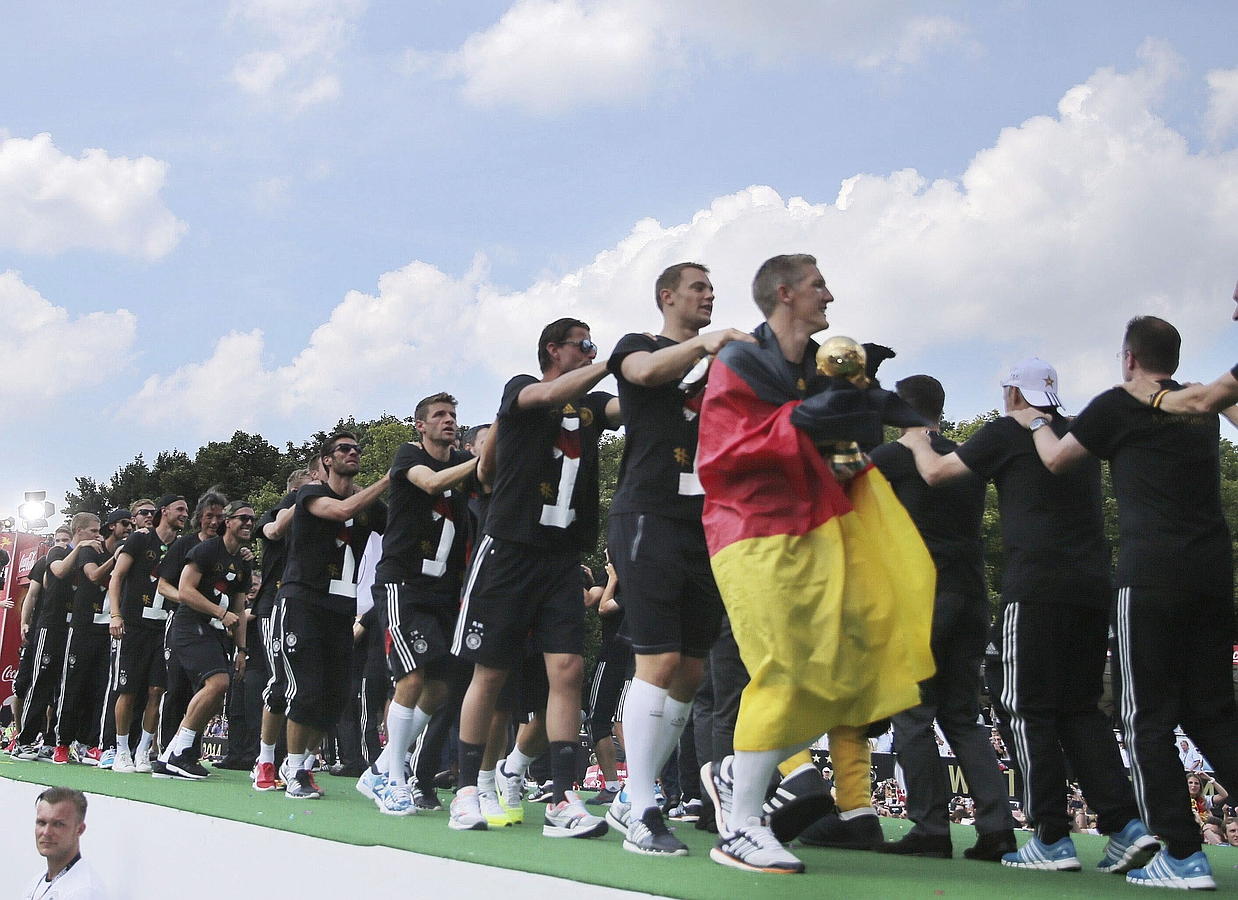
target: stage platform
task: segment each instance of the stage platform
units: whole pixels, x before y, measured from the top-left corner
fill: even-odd
[[[84,766],[15,761],[0,755],[0,854],[5,872],[24,881],[38,872],[40,861],[33,847],[33,802],[42,785],[60,784],[79,788],[91,796],[83,852],[114,889],[114,897],[129,900],[216,900],[220,897],[296,896],[304,900],[433,896],[440,891],[444,900],[478,897],[506,900],[525,897],[618,898],[654,895],[709,900],[777,898],[990,898],[1129,897],[1136,889],[1121,878],[1090,871],[1100,857],[1104,840],[1094,836],[1076,836],[1083,873],[1027,872],[963,860],[960,851],[974,840],[974,829],[955,826],[956,860],[919,860],[856,852],[798,848],[809,872],[799,876],[759,876],[719,866],[707,859],[713,837],[683,824],[675,831],[692,849],[688,858],[653,859],[624,852],[615,833],[593,840],[552,839],[541,836],[542,805],[526,802],[526,824],[490,832],[458,833],[448,830],[446,811],[401,818],[384,816],[353,789],[354,779],[319,778],[328,795],[317,801],[291,801],[279,793],[256,793],[244,772],[217,771],[205,782],[157,780],[145,775],[118,775]],[[1219,889],[1238,890],[1238,848],[1208,848]],[[910,826],[904,820],[884,819],[887,836],[896,837]]]

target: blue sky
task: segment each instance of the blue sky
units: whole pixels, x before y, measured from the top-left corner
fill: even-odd
[[[0,47],[0,350],[0,413],[17,439],[0,479],[0,516],[29,488],[63,493],[75,473],[104,477],[129,458],[255,430],[273,441],[297,440],[345,415],[408,414],[418,397],[444,388],[458,395],[464,422],[490,419],[506,376],[533,369],[535,337],[542,323],[568,313],[589,321],[604,351],[626,330],[657,330],[651,280],[664,265],[692,257],[714,268],[717,326],[755,324],[747,286],[759,261],[777,252],[815,252],[838,301],[830,312],[835,331],[896,346],[885,379],[929,371],[946,384],[948,417],[963,418],[996,406],[1001,372],[1033,353],[1057,364],[1070,410],[1114,381],[1121,323],[1141,311],[1169,317],[1185,334],[1183,378],[1209,379],[1234,362],[1229,296],[1238,273],[1238,11],[1231,3],[1003,3],[583,0],[454,3],[347,0],[238,0],[232,3],[8,4]]]

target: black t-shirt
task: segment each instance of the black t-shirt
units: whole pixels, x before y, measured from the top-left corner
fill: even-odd
[[[65,573],[66,577],[59,578],[51,571],[51,564],[64,559],[72,552],[70,547],[53,547],[45,557],[48,566],[44,579],[43,600],[39,609],[38,628],[65,628],[71,607],[74,585],[74,580],[70,572]]]
[[[391,483],[387,527],[383,534],[382,555],[376,569],[376,582],[384,584],[404,583],[416,587],[426,600],[453,603],[457,601],[463,574],[468,527],[468,495],[465,488],[448,490],[433,497],[407,480],[407,472],[417,466],[425,466],[436,472],[464,463],[472,458],[469,454],[452,450],[447,461],[438,461],[420,445],[406,442],[396,451],[391,469]]]
[[[539,381],[530,375],[518,375],[506,384],[497,419],[502,423],[497,434],[497,458],[494,488],[487,517],[486,533],[498,538],[554,551],[583,551],[596,546],[599,516],[597,442],[603,429],[609,428],[604,408],[614,395],[596,391],[562,407],[521,409],[516,405],[520,390]]]
[[[126,629],[135,627],[150,630],[163,630],[168,612],[164,607],[165,600],[158,592],[157,583],[159,567],[170,546],[162,541],[154,528],[148,530],[134,531],[127,537],[121,552],[132,557],[132,561],[125,576],[121,601],[123,619]]]
[[[621,363],[630,353],[651,352],[678,345],[672,338],[638,333],[624,335],[614,349],[609,364],[616,377],[626,435],[617,489],[612,500],[611,511],[619,513],[646,512],[699,522],[703,511],[704,490],[695,471],[701,392],[689,397],[678,387],[679,378],[651,388],[634,384],[623,377]]]
[[[249,592],[252,581],[251,563],[241,557],[239,553],[233,554],[228,552],[221,536],[215,536],[194,546],[186,555],[185,564],[192,563],[202,572],[196,588],[201,594],[218,605],[219,612],[212,615],[203,613],[182,602],[175,620],[175,627],[183,628],[195,625],[208,625],[222,631],[223,627],[217,616],[229,608],[232,594]]]
[[[1111,602],[1110,551],[1103,530],[1100,464],[1091,459],[1063,475],[1053,475],[1040,461],[1030,432],[1009,416],[988,423],[955,451],[968,468],[983,478],[993,480],[998,490],[1004,555],[1003,601],[1066,603],[1104,608]],[[1063,418],[1055,418],[1050,426],[1059,436],[1069,428]]]
[[[986,596],[981,532],[986,490],[985,480],[975,475],[950,480],[931,488],[918,473],[911,450],[900,443],[892,442],[874,448],[869,456],[888,481],[911,517],[931,554],[937,570],[937,591],[963,594],[969,596]],[[944,456],[957,449],[957,444],[936,432],[931,432],[931,446],[938,455]]]
[[[256,524],[254,532],[262,542],[262,561],[263,579],[254,603],[254,615],[260,618],[266,618],[271,615],[282,580],[287,557],[287,537],[274,540],[267,538],[263,533],[263,526],[274,523],[279,512],[292,507],[296,500],[296,492],[288,492],[275,506],[261,517]]]
[[[466,568],[470,565],[474,553],[485,531],[485,525],[492,494],[484,489],[474,470],[470,476],[466,487],[468,516],[468,534],[466,552]]]
[[[71,624],[75,632],[92,629],[107,632],[110,622],[110,609],[107,600],[107,583],[96,584],[86,576],[85,567],[89,562],[101,567],[110,557],[105,545],[104,552],[100,552],[93,548],[84,548],[78,553],[76,570],[74,574],[75,586],[72,610]]]
[[[1165,588],[1220,597],[1232,596],[1233,581],[1231,540],[1219,495],[1219,421],[1216,415],[1170,415],[1140,403],[1118,387],[1096,396],[1071,424],[1071,433],[1091,454],[1109,461],[1118,507],[1120,544],[1117,573],[1118,586]],[[1163,381],[1163,386],[1178,389],[1176,382]]]
[[[192,533],[181,535],[171,544],[158,568],[158,575],[165,580],[175,588],[179,588],[179,579],[190,551],[203,541],[196,531]],[[178,603],[170,598],[164,598],[164,606],[168,611],[170,616],[175,614]]]
[[[287,556],[280,596],[311,602],[330,610],[352,616],[356,615],[358,565],[371,533],[383,531],[387,514],[385,505],[378,500],[345,523],[314,516],[307,508],[308,502],[318,496],[344,500],[326,484],[316,483],[303,486],[297,493],[293,520],[288,538]]]

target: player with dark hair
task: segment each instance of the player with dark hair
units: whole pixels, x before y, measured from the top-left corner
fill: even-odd
[[[240,552],[250,539],[256,515],[247,502],[235,500],[226,506],[216,528],[217,534],[197,544],[189,551],[177,585],[179,606],[169,631],[168,643],[196,689],[173,739],[165,746],[159,758],[167,774],[181,779],[200,780],[208,775],[194,749],[195,740],[212,717],[221,710],[233,666],[229,644],[235,644],[235,668],[242,674],[246,657],[246,632],[241,623],[252,575],[250,562]]]
[[[1116,576],[1118,590],[1114,624],[1118,676],[1116,687],[1136,802],[1146,823],[1165,845],[1147,865],[1127,872],[1128,882],[1150,886],[1202,889],[1215,888],[1208,859],[1202,852],[1199,828],[1188,804],[1172,732],[1179,724],[1207,757],[1224,783],[1238,783],[1238,715],[1231,678],[1234,631],[1232,544],[1220,497],[1219,423],[1215,415],[1170,415],[1140,402],[1118,387],[1096,396],[1070,424],[1068,433],[1041,411],[1022,410],[1013,414],[1031,433],[1036,449],[1047,468],[1056,473],[1108,459],[1118,506],[1119,546]],[[1120,353],[1123,382],[1148,378],[1171,393],[1182,388],[1174,379],[1182,341],[1174,325],[1153,316],[1139,316],[1128,322]],[[1191,646],[1190,663],[1184,665],[1178,649]]]
[[[451,643],[463,575],[467,526],[467,495],[461,485],[476,469],[478,458],[455,449],[457,400],[448,393],[438,393],[422,399],[415,408],[414,425],[421,443],[405,443],[397,449],[390,470],[391,488],[387,526],[373,587],[374,603],[384,605],[389,643],[387,661],[396,690],[386,712],[388,743],[381,757],[358,780],[358,789],[374,798],[381,812],[392,815],[409,815],[416,811],[405,775],[405,756],[445,698]]]
[[[307,484],[298,490],[288,541],[287,560],[277,602],[276,623],[286,675],[287,758],[284,764],[285,796],[291,799],[318,799],[322,794],[310,771],[311,753],[328,729],[340,719],[351,680],[353,625],[356,616],[358,564],[372,532],[383,532],[387,509],[378,499],[391,480],[387,474],[360,491],[352,484],[360,468],[360,446],[354,433],[338,431],[323,441],[318,454],[325,472],[325,481]]]
[[[597,441],[603,429],[618,426],[618,401],[608,393],[587,393],[608,374],[606,365],[592,366],[597,349],[584,322],[564,317],[545,326],[539,339],[538,356],[542,378],[519,374],[506,384],[496,421],[479,462],[478,477],[494,486],[483,538],[476,551],[453,640],[453,651],[476,664],[461,711],[459,748],[460,788],[452,804],[450,826],[458,831],[487,828],[476,784],[498,696],[511,668],[522,661],[529,632],[544,659],[550,688],[546,719],[554,784],[552,800],[547,806],[543,835],[554,837],[593,837],[606,832],[605,820],[590,815],[572,790],[583,664],[585,613],[580,594],[580,554],[595,545],[598,525]]]

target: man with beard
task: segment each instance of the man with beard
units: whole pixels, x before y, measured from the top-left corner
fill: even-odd
[[[118,748],[112,771],[123,774],[150,770],[150,751],[158,721],[160,703],[166,684],[166,669],[163,652],[163,634],[168,613],[158,589],[158,568],[188,517],[189,510],[185,498],[168,493],[156,503],[151,528],[132,532],[123,544],[109,580],[110,635],[114,639],[110,689],[116,693],[115,719]],[[135,704],[138,697],[145,697],[141,723],[141,733],[136,751],[131,748],[130,735]]]
[[[230,679],[229,643],[235,643],[236,670],[243,674],[246,656],[245,631],[241,620],[251,581],[251,563],[240,554],[250,539],[255,518],[253,509],[244,501],[234,501],[225,508],[215,536],[203,541],[189,551],[178,585],[179,607],[169,631],[169,645],[196,688],[173,740],[163,750],[159,758],[170,776],[197,781],[208,775],[194,750],[194,741],[211,718],[220,711]]]
[[[318,799],[322,794],[310,772],[309,750],[317,746],[323,734],[340,718],[349,690],[356,603],[358,564],[371,533],[383,531],[387,509],[378,499],[391,481],[387,474],[365,489],[355,490],[353,482],[360,468],[360,446],[354,434],[340,431],[331,435],[322,445],[319,456],[326,473],[326,482],[305,485],[298,491],[288,542],[288,556],[278,600],[278,632],[287,679],[287,758],[284,765],[286,785],[285,796],[291,799]]]

